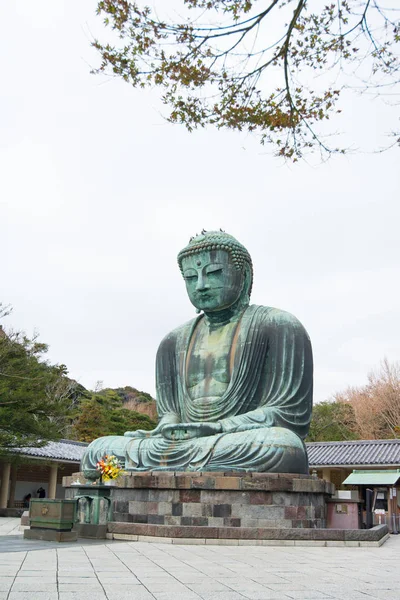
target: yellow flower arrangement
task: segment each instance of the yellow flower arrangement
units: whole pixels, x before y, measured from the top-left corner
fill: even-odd
[[[124,472],[120,463],[116,456],[112,455],[105,455],[102,459],[97,462],[96,468],[100,473],[102,480],[107,481],[116,479],[120,476],[124,474]]]

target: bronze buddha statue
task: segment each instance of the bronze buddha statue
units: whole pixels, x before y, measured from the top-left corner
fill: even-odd
[[[253,276],[252,262],[248,251],[233,237],[221,231],[210,231],[194,237],[177,257],[190,300],[200,314],[192,320],[169,333],[160,344],[156,362],[157,406],[160,421],[153,431],[133,431],[121,436],[108,436],[97,439],[89,445],[82,460],[82,469],[88,478],[97,479],[96,463],[105,454],[115,454],[129,471],[162,470],[179,471],[242,471],[308,473],[308,460],[303,440],[308,432],[312,408],[313,368],[311,344],[305,329],[292,314],[270,307],[249,305]]]

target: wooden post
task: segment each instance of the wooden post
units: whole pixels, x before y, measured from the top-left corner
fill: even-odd
[[[17,467],[12,465],[11,470],[10,488],[8,505],[10,508],[14,508],[15,504],[15,494],[17,479]]]
[[[392,488],[388,486],[387,491],[387,495],[388,515],[388,523],[387,523],[389,530],[391,534],[393,530],[392,523],[392,501],[393,503],[392,496]]]
[[[395,530],[398,534],[399,533],[398,528],[399,524],[398,519],[398,512],[399,514],[398,507],[398,503],[397,498],[398,490],[396,486],[394,486],[393,489],[393,508],[394,520]]]
[[[0,497],[0,508],[7,508],[9,489],[9,484],[11,468],[11,463],[4,463],[3,465],[1,482]]]
[[[331,482],[331,470],[327,468],[323,468],[325,469],[322,469],[322,479],[327,480],[325,481]]]
[[[57,474],[58,470],[58,464],[52,464],[50,468],[49,480],[49,484],[48,495],[49,499],[55,499],[56,497]]]

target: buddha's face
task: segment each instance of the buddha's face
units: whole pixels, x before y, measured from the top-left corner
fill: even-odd
[[[191,302],[197,309],[207,312],[212,312],[225,309],[233,305],[239,298],[243,287],[244,279],[244,274],[233,265],[229,252],[222,250],[216,250],[214,251],[206,251],[187,257],[182,260],[182,267],[188,295]]]

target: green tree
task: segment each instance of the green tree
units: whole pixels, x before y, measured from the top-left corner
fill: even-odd
[[[400,65],[398,50],[400,38],[400,7],[392,1],[344,0],[328,3],[310,0],[181,0],[180,10],[169,17],[165,0],[157,2],[153,10],[140,1],[102,0],[98,4],[98,13],[113,31],[105,43],[95,39],[93,44],[101,56],[101,64],[94,72],[104,72],[121,78],[135,87],[157,86],[161,89],[162,101],[170,108],[169,121],[185,125],[189,131],[208,125],[236,130],[246,130],[260,133],[262,143],[273,143],[277,155],[295,160],[314,148],[319,148],[323,155],[345,150],[327,144],[325,137],[326,121],[341,111],[338,102],[344,89],[388,96],[398,94]],[[400,143],[399,132],[392,132],[395,137],[393,143]]]
[[[69,425],[73,406],[80,394],[80,388],[76,383],[66,377],[67,371],[65,365],[51,365],[44,357],[48,349],[47,345],[38,341],[37,336],[31,339],[22,333],[6,332],[0,327],[0,453],[18,447],[42,446],[51,440],[57,440],[64,434]],[[0,316],[5,316],[8,311],[0,303]]]
[[[91,394],[90,398],[85,398],[80,404],[76,411],[72,429],[72,436],[81,441],[90,442],[99,437],[107,435],[122,435],[127,431],[132,431],[138,429],[150,430],[156,427],[156,423],[146,415],[124,408],[121,398],[115,390],[108,389],[95,393]]]
[[[358,439],[356,432],[356,424],[354,410],[351,405],[345,402],[329,401],[325,401],[314,405],[312,419],[308,436],[306,440],[310,442],[325,441],[337,441]]]

